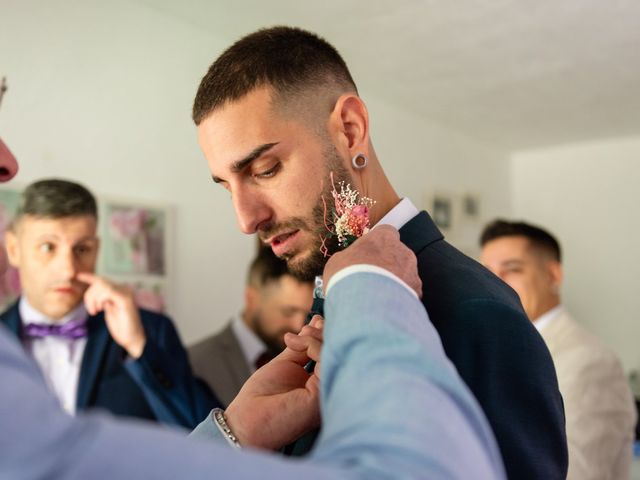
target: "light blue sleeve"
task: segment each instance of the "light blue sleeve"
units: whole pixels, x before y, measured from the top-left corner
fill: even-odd
[[[4,329],[0,327],[0,373],[4,386],[0,391],[0,478],[32,479],[41,478],[85,479],[140,478],[169,479],[264,478],[317,480],[430,478],[473,479],[505,478],[493,438],[479,409],[444,356],[439,340],[420,303],[392,279],[368,273],[349,276],[335,285],[327,301],[327,316],[322,365],[322,401],[324,428],[320,441],[309,460],[288,460],[274,455],[186,438],[177,432],[151,425],[92,414],[70,417],[61,411],[54,397],[48,392],[34,363],[24,355],[20,346]]]
[[[497,445],[484,414],[444,353],[440,340],[421,303],[404,287],[392,279],[372,273],[358,273],[344,278],[332,288],[325,303],[325,323],[321,370],[323,430],[312,456],[314,461],[348,466],[364,474],[364,478],[430,478],[493,479],[504,478],[504,469]]]

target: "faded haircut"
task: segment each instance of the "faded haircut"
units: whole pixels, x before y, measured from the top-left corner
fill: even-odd
[[[258,30],[240,39],[215,60],[200,83],[194,102],[192,114],[193,121],[198,125],[215,110],[230,102],[238,100],[257,88],[267,86],[272,89],[275,103],[284,103],[296,99],[301,95],[323,87],[326,91],[357,92],[356,86],[344,61],[336,49],[326,41],[313,33],[298,28],[282,26]]]
[[[513,222],[501,219],[497,219],[486,226],[481,235],[480,240],[480,246],[482,247],[489,242],[504,237],[520,236],[526,238],[532,247],[545,254],[552,259],[560,263],[562,255],[560,244],[552,234],[540,227],[523,222]]]

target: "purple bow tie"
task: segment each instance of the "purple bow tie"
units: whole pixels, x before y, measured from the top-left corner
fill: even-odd
[[[30,323],[25,325],[23,332],[25,337],[32,338],[41,338],[49,336],[56,336],[74,340],[80,338],[87,336],[87,322],[84,320],[70,321],[62,325],[48,324],[42,324]]]

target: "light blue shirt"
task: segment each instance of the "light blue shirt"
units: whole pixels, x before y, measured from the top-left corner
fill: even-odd
[[[440,341],[421,304],[407,288],[392,277],[371,271],[352,273],[333,285],[326,300],[324,343],[322,355],[321,405],[323,416],[323,429],[317,446],[306,460],[292,460],[248,449],[236,450],[227,445],[184,438],[177,433],[156,426],[124,421],[94,414],[81,414],[74,418],[63,413],[45,387],[37,367],[24,354],[20,346],[4,329],[0,329],[0,373],[4,386],[0,391],[0,478],[24,479],[39,478],[91,479],[134,478],[174,479],[179,478],[312,480],[367,479],[503,479],[504,471],[495,441],[481,410],[445,356]],[[208,418],[196,432],[205,435],[217,431]]]

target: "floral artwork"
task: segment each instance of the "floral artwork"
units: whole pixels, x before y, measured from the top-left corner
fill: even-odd
[[[158,313],[164,313],[166,310],[166,295],[164,289],[164,285],[160,282],[147,282],[139,281],[129,285],[133,288],[135,302],[138,307]]]
[[[337,190],[334,182],[333,173],[331,171],[330,176],[332,188],[333,205],[329,214],[326,202],[323,196],[325,226],[328,232],[330,237],[336,237],[338,245],[342,248],[346,248],[358,238],[367,233],[370,227],[369,210],[376,202],[368,197],[361,196],[359,192],[343,181],[339,183],[340,191]],[[321,251],[325,257],[329,256],[329,250],[326,244],[326,237],[322,239]],[[328,214],[331,218],[327,218]]]
[[[20,195],[20,192],[15,190],[0,190],[0,311],[4,311],[7,307],[17,299],[21,292],[21,286],[18,271],[13,267],[9,263],[4,244],[4,235],[9,225],[16,210]]]
[[[104,252],[104,270],[106,274],[128,274],[165,275],[165,211],[134,206],[108,205],[106,217],[106,237],[103,244]]]

